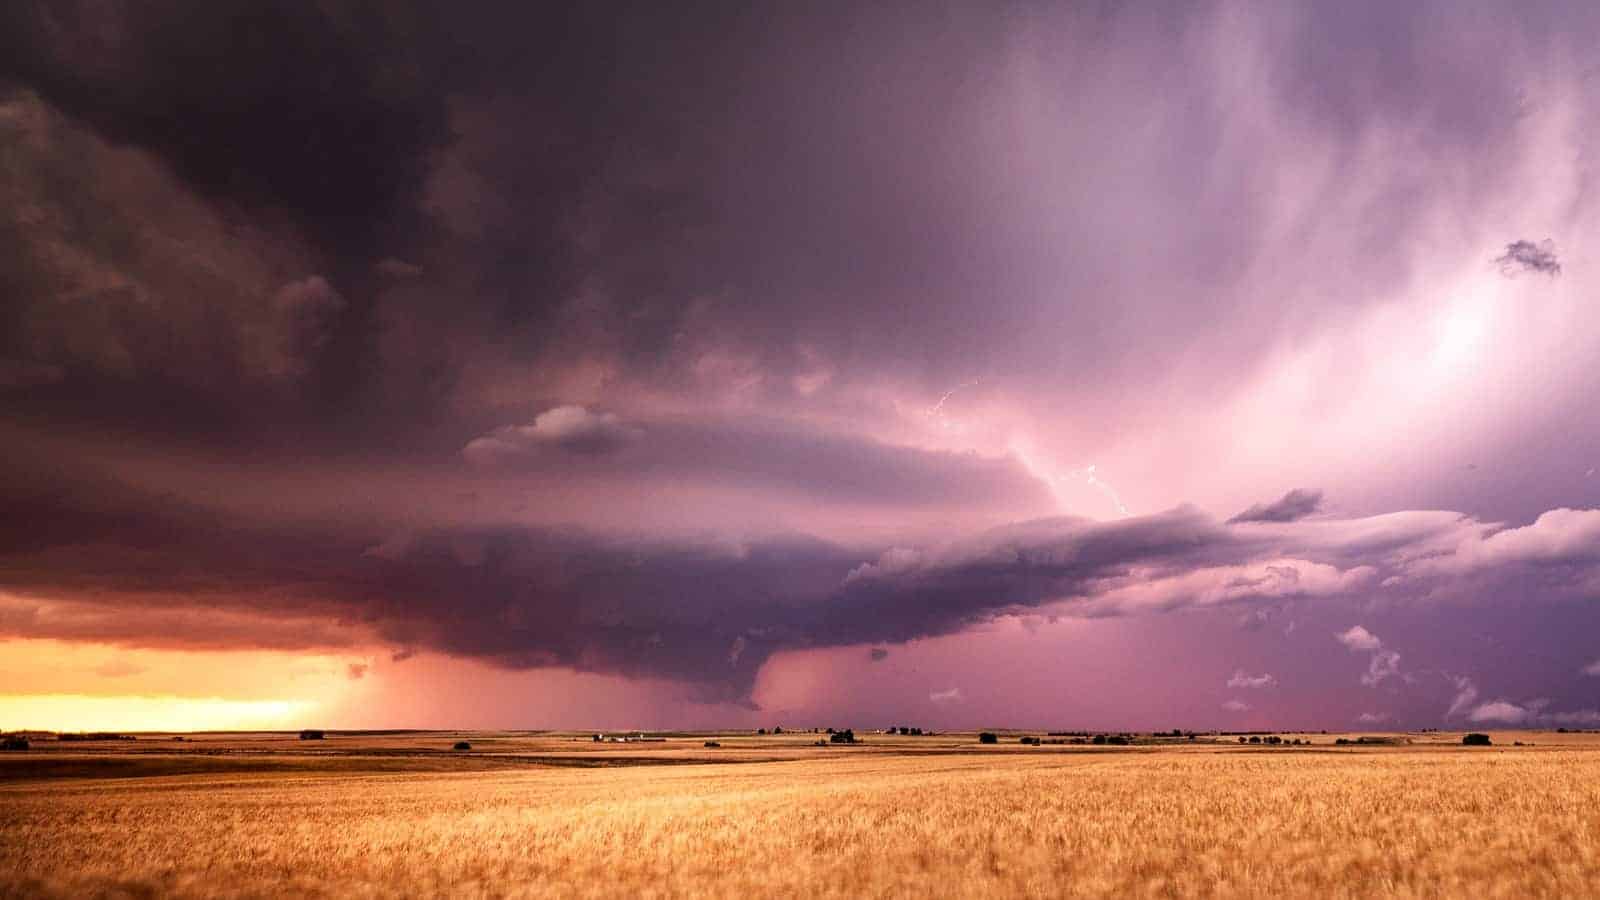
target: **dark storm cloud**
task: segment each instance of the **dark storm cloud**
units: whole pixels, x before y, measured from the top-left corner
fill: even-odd
[[[106,484],[60,490],[42,469],[6,483],[4,501],[13,512],[0,535],[0,629],[9,635],[159,646],[345,646],[370,641],[484,660],[506,668],[559,668],[684,682],[706,700],[748,703],[756,673],[773,653],[788,649],[891,644],[953,633],[1003,614],[1060,602],[1084,615],[1113,615],[1223,603],[1269,603],[1369,589],[1382,576],[1433,591],[1444,577],[1540,577],[1546,594],[1592,589],[1600,511],[1556,510],[1521,528],[1486,526],[1455,514],[1409,513],[1376,519],[1274,523],[1246,536],[1192,508],[1110,522],[1060,518],[1034,520],[924,546],[864,550],[801,536],[738,540],[671,540],[516,527],[444,527],[385,533],[374,525],[269,526]]]
[[[948,633],[1007,609],[1083,591],[1090,580],[1145,558],[1171,556],[1190,544],[1195,524],[1188,516],[1100,533],[1085,523],[1040,524],[1037,546],[1012,533],[984,537],[976,554],[903,582],[894,576],[846,577],[864,566],[860,552],[802,538],[730,546],[635,541],[522,530],[433,532],[375,549],[350,535],[267,532],[188,522],[178,509],[162,514],[154,501],[144,504],[138,527],[162,539],[137,546],[104,543],[32,546],[26,556],[7,551],[0,561],[9,591],[0,625],[7,634],[165,646],[280,646],[297,635],[311,647],[344,643],[305,623],[328,620],[396,644],[486,660],[509,668],[561,667],[629,676],[667,678],[696,686],[707,700],[745,702],[761,664],[776,650],[910,639]],[[65,603],[31,598],[57,594],[90,599]],[[260,641],[248,637],[253,620],[260,626]]]
[[[427,153],[449,139],[444,105],[451,67],[447,21],[426,4],[343,2],[309,4],[294,2],[117,2],[20,0],[0,14],[0,77],[26,85],[68,114],[83,119],[109,140],[147,148],[202,194],[256,210],[270,209],[295,219],[332,250],[371,248],[394,219],[414,217],[414,195],[425,171]]]
[[[761,377],[784,379],[820,357],[844,385],[887,377],[941,391],[954,373],[987,372],[1018,386],[1100,385],[1149,377],[1139,359],[1182,350],[1204,333],[1230,333],[1231,346],[1269,346],[1273,328],[1298,327],[1332,295],[1351,302],[1347,271],[1306,271],[1260,289],[1285,299],[1267,307],[1235,288],[1273,227],[1268,200],[1297,175],[1292,149],[1205,92],[1228,92],[1216,62],[1258,53],[1263,95],[1343,166],[1384,129],[1421,122],[1430,149],[1460,159],[1466,174],[1502,168],[1512,151],[1497,125],[1515,117],[1524,96],[1493,47],[1506,39],[1493,20],[1442,28],[1449,5],[1274,8],[1240,22],[1209,8],[1173,18],[1127,9],[828,4],[753,12],[704,3],[677,10],[647,4],[525,5],[476,2],[152,3],[24,0],[0,10],[0,79],[29,92],[73,128],[146,157],[177,180],[165,195],[130,198],[75,186],[95,162],[53,146],[40,200],[108,222],[45,233],[19,222],[8,265],[12,343],[0,352],[28,394],[15,401],[42,417],[119,424],[142,434],[170,428],[222,444],[287,434],[328,444],[402,446],[480,400],[474,368],[541,369],[605,359],[628,378],[693,393],[708,356],[737,354]],[[1361,210],[1360,247],[1336,243],[1353,230],[1336,222],[1316,256],[1363,255],[1368,284],[1403,283],[1410,263],[1405,236],[1450,183],[1424,171],[1383,173],[1363,192],[1382,213]],[[294,322],[266,322],[267,296],[317,277],[344,302],[326,310],[312,343],[283,338]],[[239,234],[233,255],[171,253],[203,231]],[[1557,5],[1519,14],[1531,50],[1550,44]],[[185,198],[211,218],[189,230],[163,226],[154,211]],[[295,390],[250,391],[258,373],[295,373]],[[96,303],[70,303],[49,287],[66,277]],[[549,387],[527,397],[532,408],[575,401]],[[1118,247],[1158,249],[1134,272]],[[1235,223],[1195,239],[1190,222]],[[84,258],[64,274],[61,246]]]
[[[531,425],[502,428],[469,442],[461,452],[467,461],[488,471],[509,473],[573,467],[569,453],[589,458],[574,467],[576,471],[679,481],[689,479],[750,489],[778,489],[850,504],[885,503],[900,506],[946,505],[991,505],[1040,511],[1051,507],[1047,487],[1014,460],[895,446],[853,436],[759,420],[636,423],[577,407],[563,407],[540,414]]]
[[[1519,240],[1506,245],[1505,252],[1493,261],[1500,265],[1503,273],[1509,276],[1524,272],[1532,272],[1553,276],[1561,274],[1561,266],[1556,254],[1553,241],[1547,239],[1536,243],[1525,240]]]
[[[0,537],[0,582],[10,594],[0,624],[9,634],[172,646],[280,646],[298,636],[310,646],[339,645],[366,635],[396,645],[482,659],[513,669],[556,666],[630,676],[668,678],[698,686],[708,699],[745,701],[762,662],[779,649],[899,641],[952,631],[1006,609],[1083,592],[1091,582],[1141,561],[1177,561],[1219,552],[1227,532],[1192,511],[1103,526],[1076,520],[1047,521],[996,531],[918,556],[918,566],[899,570],[897,551],[874,554],[802,536],[746,542],[669,541],[520,528],[454,528],[386,535],[374,529],[308,525],[289,529],[211,514],[165,497],[138,495],[114,484],[58,486],[47,466],[6,483],[6,508],[17,511]],[[248,635],[251,620],[260,623],[260,643]]]
[[[1322,492],[1317,490],[1293,489],[1278,500],[1265,504],[1256,504],[1228,520],[1229,524],[1248,522],[1291,522],[1316,513],[1320,509],[1323,497]]]
[[[1510,210],[1544,228],[1524,168],[1591,198],[1592,176],[1561,161],[1592,159],[1593,92],[1567,86],[1561,61],[1588,51],[1599,13],[1581,4],[1207,4],[1173,12],[1118,5],[796,4],[521,4],[478,2],[14,0],[0,5],[0,402],[7,429],[73,437],[82,448],[0,471],[0,630],[15,635],[176,646],[346,647],[377,639],[398,649],[687,682],[712,699],[748,701],[756,671],[776,651],[944,636],[1007,611],[1069,600],[1082,615],[1383,592],[1457,598],[1496,578],[1524,593],[1594,596],[1592,513],[1560,509],[1519,530],[1425,511],[1349,521],[1315,517],[1321,493],[1299,490],[1222,523],[1192,508],[1109,523],[1055,517],[935,542],[894,535],[909,510],[1031,517],[1074,477],[1030,475],[1089,464],[1054,445],[1189,446],[1171,398],[1217,397],[1274,366],[1282,348],[1334,347],[1283,386],[1382,364],[1383,342],[1337,340],[1362,311],[1409,304],[1419,277],[1482,264]],[[312,515],[250,480],[348,477],[344,491],[436,496],[467,470],[475,496],[517,495],[554,522],[629,495],[660,506],[696,487],[698,539],[459,521],[419,500],[402,517]],[[871,547],[809,537],[725,537],[720,508],[773,492],[804,496],[871,521]],[[151,458],[221,461],[231,474],[177,496],[137,488],[131,471]],[[1509,271],[1560,272],[1553,247],[1518,240],[1498,260]],[[932,399],[982,373],[950,406],[993,404],[993,419],[923,416]],[[1261,496],[1234,457],[1200,467]],[[1184,498],[1176,477],[1144,491],[1154,509]],[[777,533],[807,510],[759,507]],[[1260,447],[1295,422],[1263,416]],[[1282,389],[1319,415],[1322,396]],[[1476,483],[1453,509],[1480,510]]]
[[[673,66],[715,35],[644,7],[554,9],[541,5],[336,2],[69,2],[23,1],[0,9],[0,90],[9,94],[3,175],[11,180],[0,283],[8,297],[0,350],[11,388],[39,388],[13,400],[39,418],[112,424],[146,434],[177,432],[224,446],[272,432],[347,444],[405,428],[446,402],[463,354],[514,338],[526,360],[585,266],[576,218],[607,161],[655,146],[665,134],[645,89],[660,90]],[[284,309],[275,323],[271,297],[319,279],[342,303],[320,307],[311,340],[303,341],[304,308]],[[451,322],[415,344],[395,346],[397,323]],[[262,376],[295,375],[295,389],[253,383]],[[606,194],[631,203],[622,186]]]

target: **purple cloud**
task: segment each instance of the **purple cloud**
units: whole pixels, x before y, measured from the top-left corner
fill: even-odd
[[[1512,276],[1520,272],[1532,272],[1553,277],[1561,273],[1561,266],[1556,255],[1553,241],[1547,239],[1537,243],[1525,240],[1518,240],[1507,245],[1504,253],[1495,259],[1504,274]]]
[[[1228,520],[1229,524],[1248,522],[1286,522],[1295,521],[1318,512],[1322,502],[1322,492],[1314,490],[1294,489],[1278,500],[1268,504],[1256,504]]]

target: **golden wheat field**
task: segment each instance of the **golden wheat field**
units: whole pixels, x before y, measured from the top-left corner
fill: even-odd
[[[862,747],[816,748],[805,738],[716,737],[722,747],[704,748],[705,735],[614,746],[563,736],[477,735],[469,752],[448,751],[459,735],[331,736],[311,750],[289,736],[196,736],[177,752],[146,738],[128,746],[45,747],[0,758],[0,896],[379,896],[554,897],[785,896],[1504,897],[1600,895],[1600,739],[1571,735],[1496,735],[1494,748],[1461,748],[1458,735],[1424,735],[1398,747],[1333,746],[1331,736],[1293,748],[1240,747],[1231,740],[1113,748],[978,746],[972,735],[911,739],[872,736]]]

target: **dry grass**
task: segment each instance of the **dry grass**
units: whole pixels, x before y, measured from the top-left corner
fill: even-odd
[[[529,767],[523,754],[570,748],[570,740],[509,738],[526,742],[505,752],[522,766],[473,770],[429,757],[408,771],[362,771],[337,756],[299,757],[280,771],[12,781],[0,786],[0,895],[131,895],[777,896],[1003,895],[1046,896],[1600,896],[1600,755],[1588,741],[1501,751],[1422,746],[1365,750],[1243,750],[1225,745],[1101,753],[1050,748],[976,753],[961,738],[915,746],[896,743],[743,764]],[[800,753],[799,747],[769,742],[733,754]],[[688,755],[698,738],[654,752]],[[495,737],[476,735],[473,746],[495,746]]]

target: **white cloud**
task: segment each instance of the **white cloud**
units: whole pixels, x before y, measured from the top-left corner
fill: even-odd
[[[946,690],[934,692],[929,694],[929,700],[937,704],[956,703],[960,702],[964,699],[961,691],[959,687],[953,687]]]
[[[1369,687],[1375,687],[1387,678],[1399,674],[1400,653],[1390,650],[1379,649],[1372,654],[1367,673],[1361,677],[1361,683]]]
[[[1428,573],[1457,573],[1504,565],[1570,563],[1600,560],[1600,509],[1581,509],[1558,508],[1542,513],[1531,525],[1497,531],[1488,526],[1467,532],[1449,552],[1419,562],[1414,569]]]
[[[1235,671],[1226,684],[1230,688],[1240,688],[1261,689],[1274,687],[1278,684],[1276,678],[1268,672],[1260,675],[1250,675],[1241,669]]]
[[[924,562],[924,555],[917,550],[900,547],[894,547],[883,552],[875,563],[863,563],[850,571],[845,578],[846,583],[878,577],[886,577],[905,574],[914,570]]]
[[[1334,635],[1337,640],[1353,652],[1372,652],[1367,672],[1361,676],[1361,683],[1369,687],[1375,687],[1388,678],[1399,674],[1399,662],[1401,658],[1398,652],[1384,648],[1380,638],[1360,625],[1355,625],[1343,632],[1338,632]]]
[[[1468,717],[1470,721],[1481,723],[1500,723],[1512,725],[1528,725],[1592,727],[1600,724],[1600,710],[1590,709],[1550,713],[1544,711],[1551,701],[1543,697],[1518,703],[1505,700],[1497,700],[1480,705],[1473,709]]]
[[[1387,713],[1363,712],[1357,717],[1357,721],[1364,724],[1376,724],[1386,722],[1391,718]]]
[[[1222,709],[1232,712],[1244,712],[1251,709],[1250,705],[1238,699],[1231,699],[1220,705]]]
[[[1600,659],[1597,660],[1584,667],[1581,671],[1586,675],[1600,677]]]
[[[600,455],[614,451],[635,440],[642,434],[639,429],[624,422],[614,414],[595,412],[581,406],[568,405],[555,407],[537,415],[531,424],[502,428],[471,441],[462,449],[462,454],[469,462],[479,465],[490,465],[507,462],[523,457],[540,447],[553,447],[578,455]]]
[[[1502,700],[1498,700],[1483,704],[1472,710],[1468,718],[1474,722],[1493,722],[1509,724],[1520,724],[1526,722],[1532,714],[1530,710],[1516,704]]]
[[[1347,630],[1336,634],[1336,639],[1352,651],[1375,651],[1380,649],[1382,645],[1379,638],[1360,625],[1356,625]]]
[[[1108,591],[1084,605],[1088,610],[1122,613],[1144,610],[1161,610],[1184,606],[1212,606],[1240,602],[1268,602],[1286,598],[1334,596],[1349,593],[1368,585],[1378,572],[1371,566],[1356,566],[1345,569],[1332,565],[1294,558],[1281,557],[1237,565],[1210,566],[1171,576],[1160,576],[1150,571],[1135,570],[1129,583]]]

